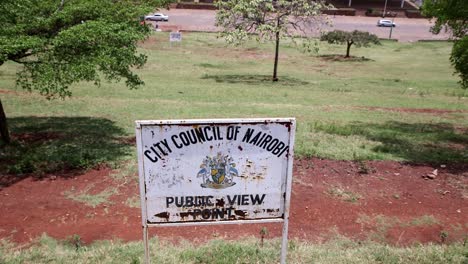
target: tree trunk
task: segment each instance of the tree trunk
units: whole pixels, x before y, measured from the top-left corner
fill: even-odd
[[[4,142],[8,144],[9,142],[10,144],[10,139],[7,122],[5,113],[0,99],[0,134]]]
[[[346,56],[344,57],[349,58],[350,56],[350,49],[353,43],[354,42],[347,42],[347,49]]]
[[[274,64],[273,77],[272,79],[274,82],[278,81],[277,72],[278,61],[279,51],[279,25],[280,21],[278,17],[277,22],[277,29],[275,43],[276,41],[275,53]]]

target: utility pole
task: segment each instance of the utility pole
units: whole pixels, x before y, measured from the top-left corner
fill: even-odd
[[[389,36],[389,40],[390,38],[391,40],[392,32],[394,26],[393,22],[394,24],[394,17],[392,17],[392,24],[390,28]]]
[[[385,18],[387,5],[387,0],[385,0],[385,2],[383,12],[382,17]]]

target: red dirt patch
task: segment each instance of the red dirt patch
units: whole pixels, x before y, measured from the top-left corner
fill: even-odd
[[[313,159],[295,160],[289,236],[314,241],[322,241],[335,232],[357,239],[373,239],[401,245],[405,245],[417,242],[435,242],[460,240],[468,234],[468,204],[467,200],[468,172],[468,164],[454,165],[438,168],[438,176],[432,180],[425,180],[422,176],[432,172],[435,168],[428,165],[411,165],[387,161],[373,161],[362,164],[356,162]],[[44,232],[56,238],[62,239],[77,234],[87,243],[97,240],[119,238],[125,240],[138,240],[142,238],[141,227],[140,209],[128,207],[128,197],[138,201],[138,187],[136,172],[132,179],[116,180],[109,176],[112,172],[108,167],[67,178],[60,177],[36,180],[30,177],[0,190],[0,238],[6,238],[19,243],[29,243]],[[215,237],[233,239],[249,235],[257,236],[263,226],[267,227],[271,237],[281,236],[281,224],[247,224],[242,226],[230,225],[179,227],[175,228],[165,227],[150,229],[152,235],[157,235],[164,239],[175,240],[182,238],[194,241],[202,241]],[[108,203],[93,207],[65,198],[64,193],[71,190],[81,191],[87,188],[95,194],[112,187],[117,190]],[[348,199],[344,196],[334,195],[340,191],[348,194],[356,199]]]
[[[10,90],[2,89],[0,89],[0,94],[18,94],[18,92]]]
[[[468,113],[468,110],[450,110],[440,109],[412,108],[396,108],[376,107],[363,107],[357,106],[359,107],[355,107],[355,108],[371,110],[380,111],[402,112],[413,113],[423,113],[440,115],[444,114],[459,113]]]
[[[128,137],[123,137],[117,138],[117,141],[123,144],[127,145],[131,145],[135,146],[136,144],[136,138],[132,136]]]

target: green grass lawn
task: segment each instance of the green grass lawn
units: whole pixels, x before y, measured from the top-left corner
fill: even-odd
[[[318,243],[312,244],[307,242],[294,240],[289,241],[287,263],[357,264],[383,263],[388,264],[398,263],[463,264],[468,260],[467,246],[460,243],[456,243],[449,245],[415,245],[408,247],[398,247],[372,242],[356,242],[339,236],[324,243]],[[97,242],[90,245],[83,245],[77,235],[65,241],[57,241],[44,234],[34,246],[20,251],[6,241],[0,241],[0,263],[123,263],[143,263],[144,248],[141,242],[122,243],[117,241],[107,241]],[[280,239],[266,240],[262,248],[259,239],[251,238],[240,241],[230,242],[222,240],[214,240],[201,245],[185,242],[175,245],[154,239],[150,240],[151,263],[201,263],[220,264],[243,263],[279,263],[280,253]]]
[[[280,50],[279,75],[280,81],[276,83],[269,81],[273,66],[273,47],[271,43],[259,44],[251,42],[241,47],[229,47],[214,34],[194,33],[183,33],[183,41],[176,45],[169,45],[167,33],[155,33],[152,38],[141,45],[141,51],[149,56],[144,68],[136,70],[145,82],[145,87],[131,91],[122,83],[103,83],[100,88],[88,83],[79,83],[72,87],[73,96],[64,100],[48,100],[35,93],[29,93],[15,87],[14,81],[17,64],[8,63],[0,67],[0,93],[12,134],[31,133],[59,133],[52,140],[33,142],[19,141],[0,151],[0,159],[10,158],[18,163],[25,154],[39,160],[44,152],[57,159],[68,159],[58,168],[67,167],[69,162],[79,167],[126,158],[134,153],[134,149],[122,143],[119,137],[134,136],[134,120],[145,119],[228,118],[247,117],[296,117],[298,124],[296,140],[296,154],[300,156],[315,156],[334,159],[381,159],[439,163],[467,161],[468,157],[468,91],[460,89],[449,62],[449,56],[452,44],[448,42],[401,43],[384,41],[383,45],[370,48],[351,48],[351,55],[368,60],[334,61],[323,55],[344,54],[346,46],[337,46],[320,43],[319,54],[307,54],[299,52],[291,44],[284,42]],[[397,108],[451,110],[443,113],[429,113],[405,111],[396,111]],[[35,164],[23,164],[9,171],[16,172],[36,170]],[[65,158],[63,152],[76,154]],[[49,165],[45,162],[43,170]]]

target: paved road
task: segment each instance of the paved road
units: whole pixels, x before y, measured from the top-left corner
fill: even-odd
[[[197,31],[219,31],[214,25],[216,11],[210,10],[173,9],[172,9],[163,11],[169,15],[169,22],[159,22],[161,29]],[[421,40],[436,40],[447,39],[450,35],[443,33],[434,36],[429,30],[432,24],[426,19],[418,19],[398,18],[398,17],[393,20],[397,25],[392,32],[392,38],[403,42],[407,42]],[[333,22],[333,28],[348,31],[356,30],[367,31],[377,35],[381,38],[389,38],[390,28],[381,28],[376,26],[378,18],[373,17],[349,16],[328,16]]]

